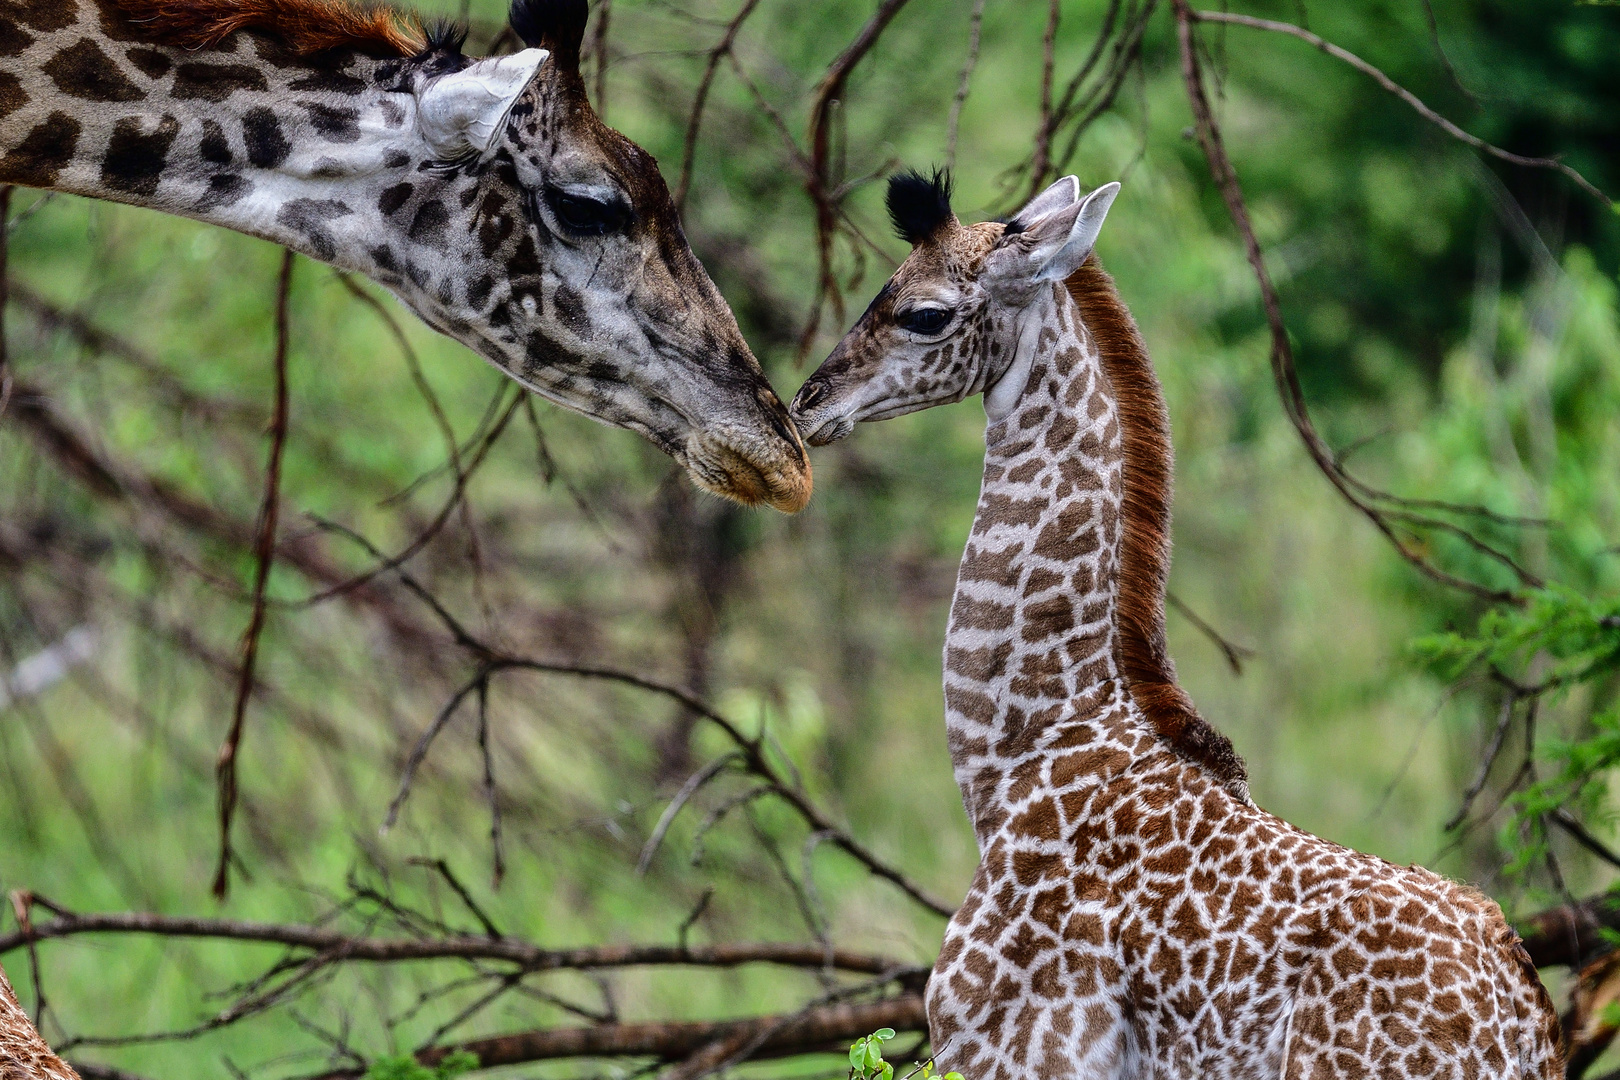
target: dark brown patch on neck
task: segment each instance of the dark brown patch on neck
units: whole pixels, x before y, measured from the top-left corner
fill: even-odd
[[[126,15],[145,40],[194,50],[214,46],[239,30],[257,31],[275,37],[300,56],[340,48],[350,48],[379,57],[402,57],[416,55],[426,47],[427,38],[416,19],[384,6],[358,8],[340,0],[99,0]]]
[[[1180,755],[1204,767],[1234,793],[1248,801],[1246,767],[1229,740],[1203,718],[1178,682],[1166,647],[1165,598],[1169,570],[1173,461],[1169,421],[1160,385],[1136,325],[1109,276],[1092,255],[1065,283],[1098,347],[1104,369],[1113,388],[1123,438],[1124,466],[1123,533],[1120,545],[1115,645],[1116,661],[1133,698],[1161,737]]]

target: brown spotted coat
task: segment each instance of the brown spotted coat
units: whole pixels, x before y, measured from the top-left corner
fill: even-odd
[[[0,1080],[79,1080],[78,1073],[54,1054],[41,1038],[17,999],[4,971],[0,969]]]
[[[1170,447],[1162,394],[1133,321],[1094,256],[1064,281],[1018,289],[980,287],[998,246],[1024,239],[994,223],[963,228],[952,221],[920,245],[793,405],[796,418],[813,443],[842,435],[854,423],[992,389],[1022,362],[1029,376],[1008,412],[988,424],[982,490],[952,605],[943,663],[949,748],[982,858],[964,902],[950,923],[927,991],[931,1036],[941,1064],[975,1080],[1042,1078],[1538,1078],[1562,1076],[1556,1016],[1526,953],[1492,900],[1420,867],[1400,867],[1305,833],[1252,803],[1241,762],[1180,691],[1164,647],[1163,600],[1169,555]],[[898,328],[919,305],[951,308],[954,331],[931,339]]]
[[[357,8],[337,0],[0,0],[0,181],[143,206],[258,236],[380,283],[437,330],[460,340],[522,385],[570,409],[640,433],[682,463],[701,486],[731,498],[795,511],[808,500],[812,480],[801,444],[726,304],[691,250],[654,159],[595,116],[577,67],[586,0],[522,0],[513,13],[534,47],[503,62],[464,57],[456,32],[424,33],[415,22],[381,7]],[[498,70],[525,72],[503,83],[484,81]]]

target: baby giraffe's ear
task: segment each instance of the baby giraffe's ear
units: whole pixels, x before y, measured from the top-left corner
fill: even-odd
[[[1008,287],[1064,280],[1077,269],[1091,252],[1107,214],[1121,187],[1115,182],[1101,186],[1082,199],[1078,198],[1078,181],[1066,176],[1033,200],[1008,225],[989,260],[986,273]]]

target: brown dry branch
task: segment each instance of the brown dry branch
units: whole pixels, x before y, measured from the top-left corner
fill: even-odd
[[[1048,18],[1042,40],[1042,68],[1039,110],[1034,149],[1030,168],[1031,180],[1025,199],[1032,199],[1040,192],[1050,168],[1050,148],[1054,122],[1052,95],[1056,37],[1060,21],[1061,9],[1059,0],[1049,0]]]
[[[1352,53],[1296,25],[1247,15],[1210,11],[1194,11],[1188,10],[1192,21],[1228,24],[1285,34],[1306,42],[1327,54],[1348,64],[1372,78],[1384,89],[1402,100],[1421,116],[1453,138],[1485,154],[1515,165],[1559,171],[1607,207],[1612,205],[1612,199],[1572,167],[1555,159],[1523,156],[1507,151],[1473,135],[1432,109],[1414,94],[1391,79],[1381,70]],[[1178,9],[1187,7],[1178,3]]]
[[[846,1049],[848,1043],[883,1026],[900,1031],[926,1031],[926,1019],[921,992],[909,991],[888,999],[868,1004],[834,1003],[812,1007],[793,1014],[721,1021],[627,1023],[535,1030],[418,1051],[418,1062],[430,1068],[458,1050],[476,1054],[481,1068],[581,1057],[644,1057],[667,1061],[683,1061],[721,1042],[742,1045],[758,1041],[751,1057],[767,1058]],[[363,1074],[361,1069],[346,1069],[324,1073],[310,1080],[350,1080]]]
[[[743,4],[727,26],[719,41],[708,52],[704,73],[699,82],[686,128],[683,146],[681,170],[674,194],[674,200],[678,209],[684,210],[690,186],[700,128],[708,96],[721,61],[729,57],[737,36],[743,24],[758,6],[760,0],[744,0]]]
[[[967,54],[959,77],[957,90],[953,98],[947,124],[947,134],[945,164],[947,170],[955,168],[960,118],[968,96],[972,77],[979,58],[985,0],[974,0],[969,23],[969,44]]]
[[[238,797],[237,759],[249,701],[255,682],[255,671],[259,642],[266,621],[268,584],[275,557],[280,497],[281,469],[289,422],[288,353],[290,291],[295,257],[289,248],[283,253],[275,303],[274,395],[264,493],[260,509],[255,554],[256,565],[249,624],[243,636],[240,667],[231,723],[217,762],[219,813],[219,855],[212,891],[216,899],[224,900],[229,890],[229,873],[233,855],[230,834]]]
[[[611,666],[516,655],[501,650],[475,637],[422,582],[402,566],[391,567],[405,588],[426,604],[455,641],[479,663],[475,674],[452,694],[414,748],[387,819],[391,824],[408,794],[415,767],[421,763],[434,736],[441,732],[462,702],[493,676],[504,672],[523,671],[614,683],[666,697],[722,730],[736,746],[744,769],[768,783],[773,794],[793,809],[812,831],[826,833],[830,841],[875,875],[894,884],[916,903],[948,919],[956,909],[931,896],[901,871],[882,860],[842,828],[835,825],[768,757],[763,736],[749,739],[738,726],[688,690],[626,669]],[[348,537],[376,557],[379,553],[371,543],[351,529],[316,518],[320,527]]]
[[[1172,0],[1185,84],[1199,142],[1214,181],[1243,242],[1248,261],[1258,283],[1271,339],[1271,364],[1275,383],[1286,413],[1314,463],[1347,502],[1371,522],[1405,561],[1434,581],[1492,603],[1523,603],[1519,593],[1470,581],[1439,567],[1413,539],[1417,528],[1445,529],[1449,522],[1414,512],[1398,497],[1373,489],[1350,476],[1315,428],[1300,380],[1278,293],[1270,275],[1237,178],[1204,87],[1194,28],[1200,17],[1185,0]],[[1510,566],[1514,565],[1504,554],[1501,559]],[[1520,576],[1520,585],[1531,584]]]
[[[1174,592],[1165,594],[1168,606],[1180,614],[1221,652],[1233,674],[1239,676],[1243,674],[1242,661],[1256,655],[1255,650],[1238,644],[1229,639],[1182,600]]]
[[[838,189],[842,178],[833,174],[831,155],[834,104],[840,102],[849,75],[874,46],[895,16],[904,8],[908,0],[881,0],[877,9],[847,47],[834,59],[812,95],[807,143],[810,174],[805,188],[815,207],[817,246],[819,265],[816,293],[800,340],[799,359],[807,357],[822,323],[824,305],[831,303],[835,322],[843,321],[843,292],[833,268],[834,243],[842,219]]]
[[[14,186],[7,184],[0,186],[0,418],[3,418],[9,404],[13,386],[13,380],[6,337],[5,313],[8,301],[9,287],[9,255],[10,207]]]

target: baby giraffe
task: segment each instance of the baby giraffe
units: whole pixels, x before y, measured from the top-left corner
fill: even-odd
[[[959,573],[945,644],[944,677],[949,749],[982,858],[966,898],[951,922],[928,988],[928,1017],[940,1064],[975,1080],[1039,1078],[1560,1078],[1563,1074],[1556,1015],[1524,949],[1492,900],[1419,867],[1400,867],[1306,834],[1251,803],[1241,760],[1177,685],[1163,630],[1172,464],[1167,416],[1158,383],[1133,320],[1091,252],[1118,183],[1082,195],[1074,176],[1058,181],[1008,222],[962,226],[951,212],[947,177],[891,179],[888,211],[913,251],[846,337],[800,391],[790,411],[813,445],[845,437],[858,421],[882,419],[983,393],[988,422],[981,498]]]

